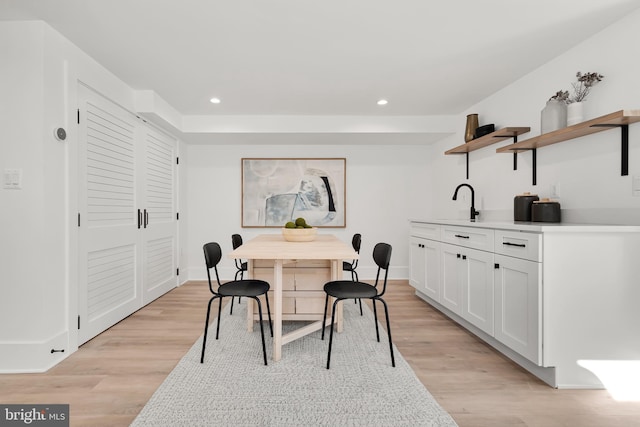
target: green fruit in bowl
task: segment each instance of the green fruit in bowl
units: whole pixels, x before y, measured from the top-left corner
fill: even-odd
[[[296,228],[296,224],[294,222],[290,221],[285,224],[285,228]]]
[[[302,226],[297,226],[294,228],[299,229],[303,229],[306,227]]]
[[[311,225],[306,224],[305,223],[304,228],[313,228]]]
[[[306,220],[304,218],[300,217],[295,220],[295,225],[298,226],[304,227],[306,224]]]

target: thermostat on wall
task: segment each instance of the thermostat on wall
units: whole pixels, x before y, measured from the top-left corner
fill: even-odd
[[[65,129],[60,127],[61,128],[56,128],[54,131],[54,135],[56,139],[60,141],[64,141],[66,138],[66,133]]]

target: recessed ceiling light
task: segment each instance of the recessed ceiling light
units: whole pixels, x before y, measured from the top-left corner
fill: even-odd
[[[210,102],[214,104],[218,104],[222,101],[218,98],[214,98],[216,97],[210,99]]]
[[[389,102],[385,99],[381,99],[377,101],[377,104],[383,106],[383,105],[387,105],[388,103]]]

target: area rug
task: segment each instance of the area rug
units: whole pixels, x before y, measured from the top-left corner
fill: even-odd
[[[381,342],[377,343],[372,313],[363,303],[364,316],[360,316],[357,304],[344,302],[345,332],[334,334],[331,369],[326,369],[329,332],[328,327],[323,342],[318,331],[283,346],[281,360],[275,363],[271,358],[271,343],[266,322],[265,327],[269,366],[263,364],[260,330],[257,324],[252,333],[246,331],[246,303],[235,304],[233,316],[228,314],[229,303],[222,316],[219,340],[215,340],[215,319],[210,327],[204,364],[200,363],[202,337],[198,340],[161,385],[134,421],[131,426],[293,426],[297,427],[312,426],[456,426],[454,420],[433,398],[395,347],[396,368],[391,366],[388,343],[385,330],[381,328]],[[301,326],[301,322],[283,322],[289,330]]]

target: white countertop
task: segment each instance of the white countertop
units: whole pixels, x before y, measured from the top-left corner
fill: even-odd
[[[498,229],[531,232],[640,232],[640,226],[632,225],[581,224],[560,222],[560,223],[527,222],[505,221],[481,221],[471,222],[470,220],[452,219],[423,219],[411,218],[409,222],[416,222],[445,225],[462,226],[481,228]]]

